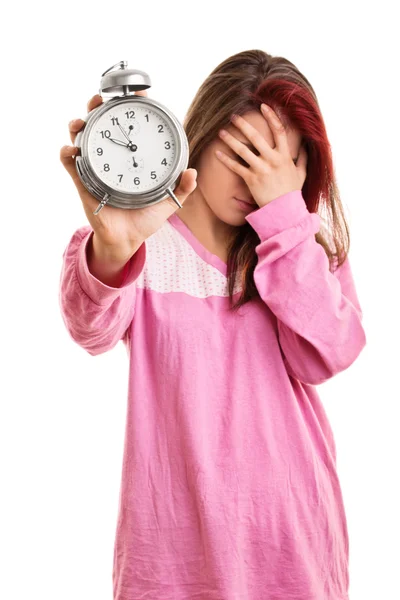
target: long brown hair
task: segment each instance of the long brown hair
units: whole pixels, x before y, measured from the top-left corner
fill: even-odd
[[[302,142],[307,152],[307,175],[301,192],[309,212],[317,212],[321,217],[321,229],[315,236],[316,241],[322,245],[328,257],[331,271],[336,261],[336,268],[345,261],[350,245],[350,236],[335,177],[330,144],[316,95],[310,83],[294,64],[285,58],[271,55],[261,50],[256,49],[240,52],[226,59],[215,68],[202,84],[190,105],[183,124],[189,143],[189,159],[188,168],[195,168],[202,150],[217,137],[219,129],[229,125],[232,114],[242,114],[252,110],[259,110],[261,103],[267,103],[277,113],[285,128],[297,129],[302,137]],[[248,222],[242,226],[237,227],[237,232],[233,237],[228,252],[227,272],[231,310],[236,310],[259,294],[254,281],[254,271],[258,259],[255,249],[261,239]],[[241,273],[242,294],[233,306],[233,292],[237,273]]]

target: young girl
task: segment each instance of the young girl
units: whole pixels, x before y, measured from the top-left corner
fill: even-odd
[[[59,298],[63,320],[72,339],[93,356],[109,351],[122,339],[129,354],[128,402],[123,465],[113,564],[113,600],[348,600],[349,539],[341,490],[336,468],[336,450],[332,430],[315,387],[351,366],[367,343],[348,257],[349,235],[335,179],[330,145],[314,90],[292,62],[254,49],[231,56],[214,69],[198,91],[183,122],[190,148],[190,162],[174,192],[183,206],[180,210],[170,197],[148,208],[129,210],[106,206],[95,216],[98,201],[82,186],[75,169],[75,147],[62,147],[60,159],[76,185],[90,224],[75,231],[64,253]],[[69,124],[72,143],[84,122]],[[88,111],[98,106],[103,98],[96,96],[89,102]],[[327,214],[325,227],[317,210]]]

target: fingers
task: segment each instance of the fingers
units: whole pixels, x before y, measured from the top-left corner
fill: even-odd
[[[70,121],[69,126],[68,124],[70,137],[72,143],[75,144],[75,140],[78,132],[85,126],[85,121],[82,119],[77,119]],[[103,100],[101,96],[97,94],[91,98],[87,104],[87,108],[88,112],[89,112],[103,103]]]
[[[103,101],[102,97],[98,94],[97,94],[91,98],[87,104],[87,112],[89,112],[103,103]]]
[[[72,121],[69,123],[69,131],[71,141],[74,145],[77,134],[84,125],[85,121],[81,119],[77,119]]]
[[[180,178],[179,183],[174,192],[178,199],[183,204],[188,196],[196,189],[197,185],[197,169],[191,168],[186,170],[182,173]],[[176,208],[176,205],[173,200],[168,198],[169,203]]]
[[[75,159],[74,157],[77,153],[77,148],[72,146],[63,146],[60,151],[60,158],[61,162],[67,171],[70,175],[75,184],[79,190],[83,191],[83,185],[78,175],[75,164]]]
[[[197,184],[197,169],[191,168],[186,170],[183,174],[181,179],[180,186],[181,190],[184,195],[189,195],[196,188]]]

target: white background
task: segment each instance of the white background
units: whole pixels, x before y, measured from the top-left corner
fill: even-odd
[[[86,116],[87,101],[99,91],[101,73],[120,60],[149,73],[153,84],[149,95],[169,107],[181,121],[200,84],[221,61],[239,51],[256,48],[290,59],[307,76],[317,93],[331,143],[338,182],[351,233],[350,261],[363,313],[368,345],[350,368],[318,388],[334,432],[338,454],[338,468],[346,509],[350,540],[350,600],[400,599],[399,569],[399,386],[399,258],[398,229],[400,192],[399,177],[399,45],[394,2],[248,2],[150,3],[143,2],[10,3],[3,13],[1,93],[2,169],[1,285],[2,357],[0,433],[1,453],[0,563],[0,597],[9,600],[112,600],[112,560],[122,462],[129,362],[122,341],[109,353],[92,357],[71,340],[59,313],[58,291],[62,254],[75,229],[88,223],[77,190],[58,158],[61,147],[69,143],[68,121]]]

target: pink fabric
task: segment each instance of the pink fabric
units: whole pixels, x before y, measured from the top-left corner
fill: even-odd
[[[114,600],[348,600],[349,540],[342,495],[336,469],[336,451],[333,433],[315,387],[351,366],[366,344],[361,311],[348,260],[332,274],[324,249],[314,240],[321,224],[319,215],[309,213],[299,190],[282,196],[245,217],[260,237],[254,281],[262,297],[243,306],[237,314],[228,311],[227,264],[203,247],[176,213],[146,241],[128,263],[125,280],[121,288],[111,288],[95,278],[87,269],[86,246],[93,233],[89,225],[75,231],[64,253],[59,298],[62,317],[71,338],[92,356],[109,351],[122,339],[129,356],[129,372],[126,431],[113,569]]]

